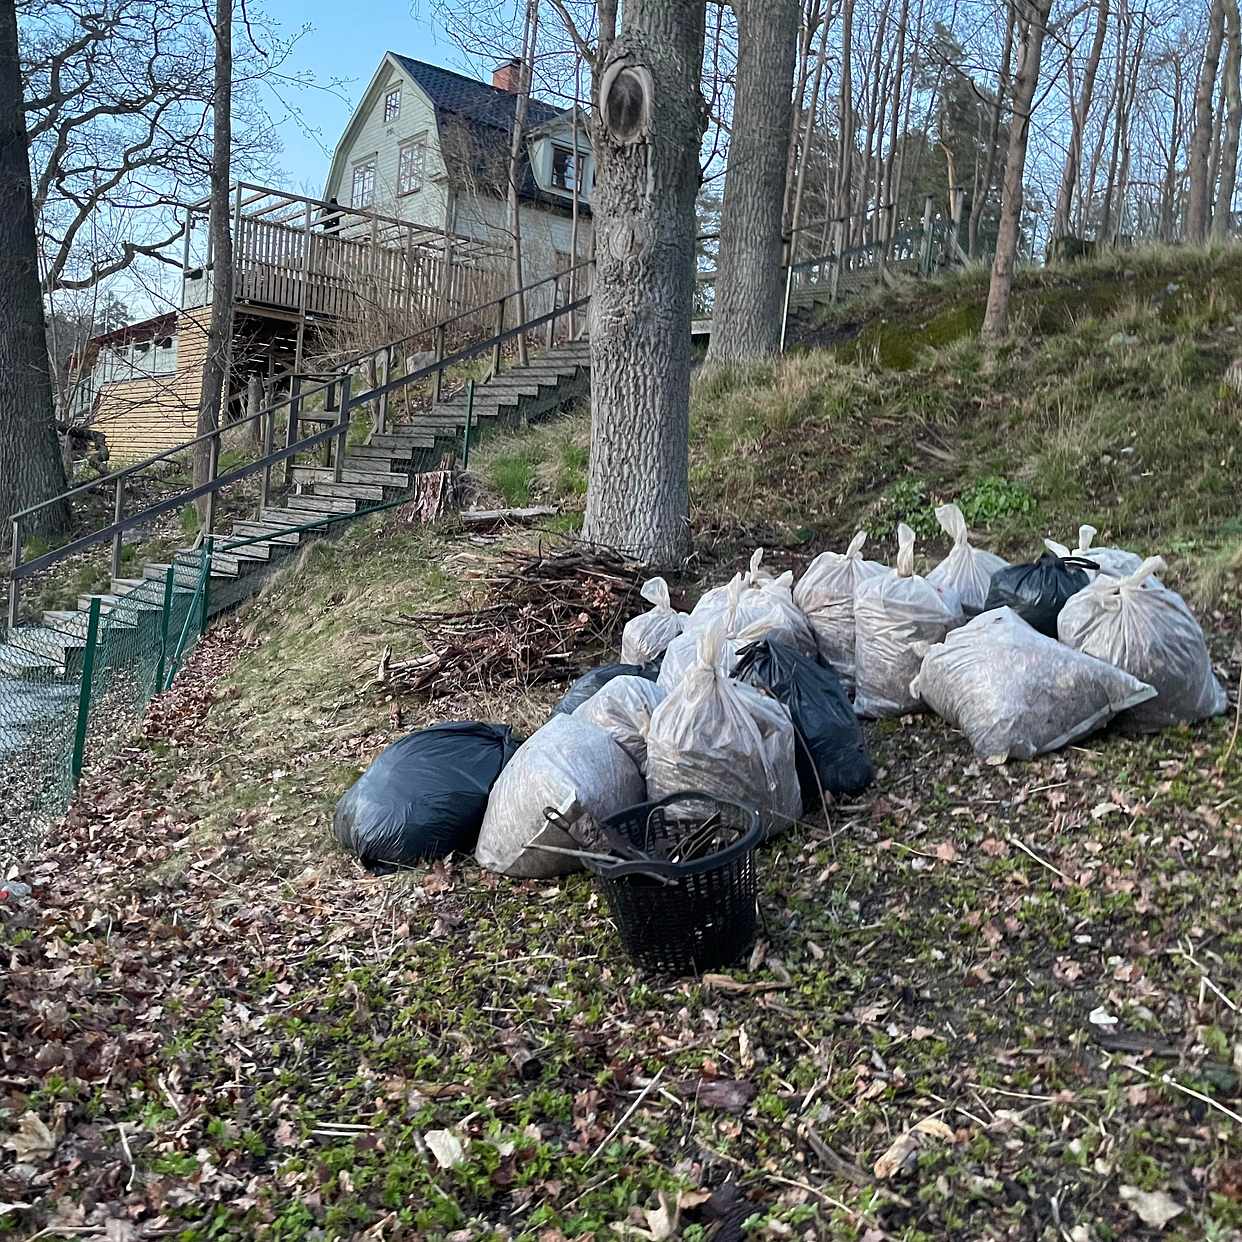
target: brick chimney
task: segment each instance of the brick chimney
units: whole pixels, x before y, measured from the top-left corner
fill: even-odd
[[[492,76],[492,84],[494,88],[513,93],[521,92],[523,80],[523,61],[515,56],[495,69]]]

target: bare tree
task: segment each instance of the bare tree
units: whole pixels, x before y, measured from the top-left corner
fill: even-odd
[[[1071,135],[1059,189],[1052,227],[1053,239],[1068,232],[1071,208],[1083,157],[1083,136],[1093,99],[1096,78],[1106,36],[1109,11],[1109,0],[1098,0],[1094,33],[1084,70],[1082,83],[1078,97],[1071,105]]]
[[[1224,73],[1225,120],[1221,146],[1218,190],[1212,222],[1212,236],[1222,239],[1228,235],[1232,217],[1232,206],[1236,189],[1240,132],[1242,128],[1242,31],[1237,0],[1225,0],[1225,38],[1228,48]]]
[[[786,138],[790,131],[790,99],[798,13],[796,0],[737,0],[739,39],[736,95],[722,216],[715,306],[707,359],[714,362],[734,362],[778,353],[781,341],[782,269],[782,210],[785,194]]]
[[[593,140],[599,171],[594,207],[598,274],[591,305],[592,431],[584,539],[618,547],[654,565],[675,563],[688,552],[688,416],[690,361],[689,325],[694,288],[695,201],[700,181],[699,148],[707,114],[699,83],[704,43],[705,15],[702,0],[626,0],[620,32],[602,53]]]
[[[0,519],[62,493],[66,480],[54,426],[44,312],[40,288],[18,48],[17,14],[12,0],[0,0],[0,261],[4,271],[0,283]],[[67,529],[70,519],[69,504],[62,502],[43,509],[24,529],[25,534],[56,535]]]
[[[1205,241],[1208,232],[1212,188],[1209,183],[1210,155],[1213,133],[1213,98],[1224,32],[1225,0],[1212,0],[1209,12],[1207,38],[1194,99],[1194,124],[1189,153],[1189,184],[1186,214],[1186,235],[1189,241]]]

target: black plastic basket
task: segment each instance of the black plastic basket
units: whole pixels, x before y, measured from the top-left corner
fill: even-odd
[[[764,835],[758,812],[699,793],[678,793],[657,801],[641,803],[611,817],[602,823],[603,832],[627,841],[638,850],[652,853],[686,839],[711,815],[719,815],[723,826],[737,831],[735,841],[711,854],[678,862],[642,860],[609,863],[591,859],[585,863],[601,884],[628,954],[641,966],[656,973],[693,974],[732,963],[749,950],[755,938],[757,878],[754,851]]]

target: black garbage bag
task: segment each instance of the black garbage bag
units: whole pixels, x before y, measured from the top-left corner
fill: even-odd
[[[356,854],[369,869],[380,873],[423,860],[474,850],[493,785],[519,745],[508,727],[484,722],[449,722],[414,732],[390,744],[340,799],[334,815],[334,834],[343,847]]]
[[[740,653],[733,674],[736,679],[767,692],[784,705],[790,713],[797,735],[795,750],[797,771],[804,804],[809,808],[821,806],[821,792],[848,796],[859,792],[872,782],[874,771],[866,750],[862,729],[837,674],[831,667],[784,644],[768,640],[748,644]]]
[[[622,676],[638,676],[653,682],[657,680],[662,659],[643,666],[621,663],[601,666],[591,670],[576,679],[552,709],[552,714],[570,714],[596,694],[602,687],[615,678]]]
[[[1085,569],[1098,570],[1098,566],[1089,560],[1075,557],[1059,557],[1051,553],[1044,553],[1033,563],[1014,564],[995,572],[991,578],[983,612],[1008,606],[1037,631],[1055,639],[1057,635],[1057,619],[1066,601],[1089,583]]]

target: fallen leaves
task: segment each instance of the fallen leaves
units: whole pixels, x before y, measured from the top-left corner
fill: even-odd
[[[877,1179],[886,1180],[912,1167],[919,1150],[931,1141],[953,1142],[955,1137],[953,1130],[937,1117],[931,1116],[921,1120],[897,1137],[886,1151],[874,1162],[873,1173]]]
[[[729,994],[741,995],[786,990],[792,984],[775,980],[750,982],[738,980],[724,974],[708,973],[701,976],[701,983],[707,988]]]
[[[713,1079],[705,1078],[692,1083],[682,1085],[681,1093],[702,1108],[736,1114],[744,1113],[759,1090],[752,1081],[744,1079]]]
[[[1164,1190],[1146,1191],[1124,1184],[1119,1187],[1119,1194],[1123,1202],[1148,1226],[1159,1230],[1185,1211],[1185,1207],[1174,1200]]]
[[[4,1140],[3,1146],[13,1151],[16,1161],[23,1163],[45,1159],[52,1155],[58,1144],[58,1139],[39,1116],[32,1111],[27,1111],[20,1119],[17,1130]]]
[[[462,1163],[465,1157],[465,1148],[459,1136],[450,1130],[439,1129],[426,1131],[423,1135],[423,1139],[441,1169],[451,1169]]]

